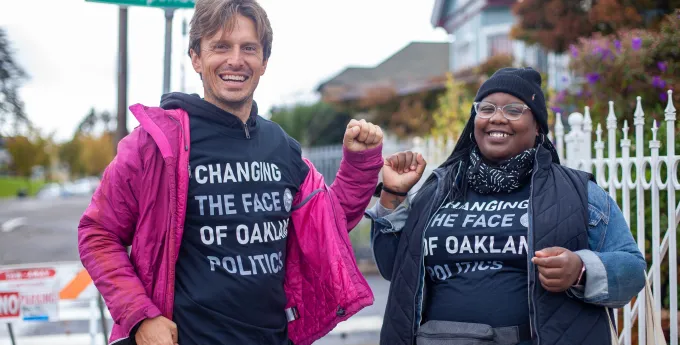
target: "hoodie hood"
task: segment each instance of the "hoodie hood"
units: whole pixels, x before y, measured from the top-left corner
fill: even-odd
[[[256,102],[253,101],[249,118],[245,124],[235,115],[222,109],[200,97],[198,94],[189,94],[178,92],[171,92],[173,93],[164,94],[161,98],[160,107],[167,110],[180,108],[186,111],[190,117],[200,117],[214,124],[231,135],[237,135],[240,137],[246,136],[248,137],[258,130],[258,108]]]

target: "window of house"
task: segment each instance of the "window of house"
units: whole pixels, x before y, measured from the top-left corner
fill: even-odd
[[[462,44],[456,46],[456,55],[457,60],[456,63],[456,70],[463,69],[470,66],[474,64],[471,54],[472,53],[471,48],[471,44],[466,42]]]
[[[487,39],[488,41],[489,57],[502,54],[512,54],[513,52],[512,46],[512,42],[508,35],[504,33],[502,34],[497,34],[488,36]]]

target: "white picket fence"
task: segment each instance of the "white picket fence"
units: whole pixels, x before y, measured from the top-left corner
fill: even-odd
[[[619,142],[621,154],[617,153],[617,117],[613,102],[609,101],[609,111],[606,121],[608,158],[604,157],[605,143],[601,124],[597,124],[594,160],[591,149],[593,126],[588,107],[585,108],[585,116],[579,113],[571,113],[568,120],[571,130],[565,135],[563,125],[558,115],[555,127],[555,141],[558,152],[567,166],[593,173],[599,185],[607,190],[616,201],[617,193],[621,193],[622,201],[620,206],[627,221],[631,227],[637,229],[637,242],[640,250],[644,255],[651,250],[652,260],[648,276],[650,280],[654,297],[653,303],[657,321],[661,316],[661,263],[667,259],[669,267],[670,335],[669,340],[672,345],[678,345],[677,246],[677,228],[680,217],[680,207],[676,200],[676,191],[680,189],[677,172],[679,157],[675,153],[676,109],[673,103],[672,90],[668,90],[668,103],[665,108],[666,136],[666,154],[660,155],[662,144],[656,137],[660,127],[656,120],[651,121],[651,139],[647,142],[651,155],[645,156],[645,118],[641,103],[641,98],[637,96],[637,105],[634,111],[635,141],[635,157],[630,156],[631,144],[628,133],[630,129],[626,120],[621,130],[622,137]],[[623,316],[623,327],[619,342],[627,345],[631,344],[631,330],[636,319],[639,327],[639,344],[645,344],[642,330],[646,327],[643,315],[644,293],[640,293],[635,303],[625,306]],[[651,191],[652,235],[651,248],[646,248],[645,229],[645,191]],[[631,200],[637,200],[637,224],[630,224]],[[662,191],[666,191],[668,210],[660,211],[660,202],[663,196]],[[660,229],[660,219],[665,212],[668,219],[668,229]],[[662,171],[662,164],[666,169],[665,177]],[[632,178],[632,169],[635,169],[635,179]],[[650,180],[645,176],[650,172]]]
[[[665,113],[666,133],[665,154],[661,154],[662,143],[656,138],[661,125],[654,120],[645,119],[640,97],[637,98],[637,106],[634,112],[635,137],[633,141],[629,137],[630,128],[626,120],[621,130],[621,139],[617,143],[617,117],[613,101],[609,103],[609,113],[606,119],[607,138],[603,140],[602,126],[598,123],[593,145],[593,125],[588,106],[584,110],[584,114],[576,112],[568,116],[569,133],[565,133],[565,127],[561,120],[561,114],[557,114],[553,140],[553,132],[548,137],[554,142],[563,165],[593,173],[599,185],[607,191],[616,200],[620,192],[622,202],[619,206],[631,228],[637,230],[637,244],[643,255],[651,251],[652,258],[648,276],[654,297],[653,303],[657,320],[661,318],[661,263],[668,259],[669,273],[669,295],[670,331],[669,344],[678,345],[677,246],[677,231],[680,218],[680,205],[676,199],[676,191],[680,191],[680,183],[678,179],[678,167],[679,157],[675,152],[676,111],[672,99],[672,90],[669,90]],[[452,151],[455,144],[454,140],[436,141],[432,138],[414,138],[410,144],[385,144],[384,155],[407,149],[422,153],[428,162],[426,176],[444,161]],[[637,324],[639,345],[647,345],[643,336],[646,325],[642,307],[645,297],[642,292],[634,301],[623,308],[623,326],[620,330],[619,344],[630,345],[632,341],[632,330]],[[340,144],[335,149],[323,148],[304,151],[314,163],[324,167],[333,167],[323,171],[324,175],[334,177],[342,154]],[[652,233],[651,246],[646,246],[645,227],[646,192],[651,194]],[[631,203],[637,199],[637,224],[631,224]],[[668,216],[668,229],[661,229],[661,216]],[[660,210],[661,201],[665,194],[668,210]],[[651,137],[645,146],[645,129]],[[633,109],[618,109],[619,113],[633,111]],[[635,145],[635,156],[631,158],[631,147]],[[644,155],[648,146],[650,154]]]

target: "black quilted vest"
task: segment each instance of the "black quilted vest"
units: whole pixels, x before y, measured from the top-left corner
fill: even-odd
[[[552,163],[550,152],[540,146],[536,157],[529,208],[530,222],[528,237],[529,254],[547,247],[558,246],[574,251],[588,248],[588,207],[587,184],[592,175]],[[421,321],[420,312],[424,278],[423,234],[429,218],[436,211],[443,196],[442,180],[443,172],[439,170],[434,172],[440,182],[428,184],[420,191],[400,237],[381,334],[380,345],[415,345],[415,333]],[[538,278],[538,271],[530,261],[530,254],[528,260],[531,326],[534,345],[602,345],[611,344],[606,308],[582,302],[563,293],[552,293],[543,289]]]

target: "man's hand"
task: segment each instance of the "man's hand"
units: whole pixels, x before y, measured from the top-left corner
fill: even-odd
[[[380,145],[383,140],[383,132],[379,127],[363,120],[358,121],[354,119],[352,119],[347,126],[343,141],[343,144],[349,151],[356,152],[362,151],[374,148]]]
[[[564,248],[558,247],[550,247],[536,252],[532,262],[538,267],[539,273],[539,278],[543,287],[550,292],[561,292],[565,291],[575,284],[583,267],[583,263],[579,256],[572,252]]]
[[[159,316],[154,318],[143,320],[135,336],[136,343],[139,345],[178,345],[178,336],[176,324],[170,320],[162,316]]]

